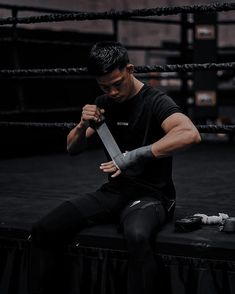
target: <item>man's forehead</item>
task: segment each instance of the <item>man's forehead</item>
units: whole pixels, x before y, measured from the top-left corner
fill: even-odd
[[[112,84],[122,79],[125,73],[125,71],[123,70],[120,71],[119,69],[116,69],[110,73],[106,74],[96,78],[97,82],[101,85],[110,84]]]

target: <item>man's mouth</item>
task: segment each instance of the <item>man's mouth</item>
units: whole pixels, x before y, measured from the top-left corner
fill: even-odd
[[[124,97],[123,96],[119,96],[117,97],[113,97],[112,99],[117,102],[118,102],[122,101]]]

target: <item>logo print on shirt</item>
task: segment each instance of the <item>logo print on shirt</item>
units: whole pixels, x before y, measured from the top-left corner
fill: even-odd
[[[127,122],[117,122],[117,126],[128,126],[130,124]]]

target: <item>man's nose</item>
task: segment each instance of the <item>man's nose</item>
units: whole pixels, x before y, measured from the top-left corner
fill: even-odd
[[[115,87],[111,87],[109,93],[109,95],[113,97],[117,96],[118,92],[118,91]]]

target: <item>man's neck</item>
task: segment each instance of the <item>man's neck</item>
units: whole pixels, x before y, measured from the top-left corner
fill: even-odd
[[[129,98],[130,99],[137,95],[140,91],[144,85],[144,83],[143,83],[133,76],[133,89],[132,93]]]

